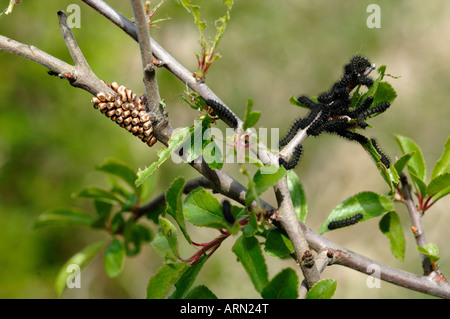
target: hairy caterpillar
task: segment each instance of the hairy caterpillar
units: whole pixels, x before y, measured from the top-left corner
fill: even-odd
[[[209,99],[205,101],[207,105],[211,107],[218,116],[223,119],[226,119],[233,128],[235,128],[238,126],[238,122],[236,118],[232,112],[230,110],[220,103],[214,100],[210,99]]]
[[[235,218],[231,210],[231,205],[229,201],[228,200],[224,200],[222,204],[222,209],[225,220],[231,224],[232,224],[235,222]]]
[[[279,164],[283,166],[287,170],[294,169],[297,164],[300,158],[302,150],[302,145],[300,144],[298,145],[297,145],[293,153],[290,161],[289,162],[284,159],[285,158],[280,157],[279,160]]]
[[[359,213],[349,218],[348,218],[340,220],[332,221],[328,224],[328,229],[331,230],[348,226],[355,224],[364,217],[363,216],[361,213]]]
[[[388,157],[381,151],[377,144],[376,140],[372,138],[371,141],[373,146],[380,156],[381,156],[380,160],[388,169],[390,166],[390,161]]]

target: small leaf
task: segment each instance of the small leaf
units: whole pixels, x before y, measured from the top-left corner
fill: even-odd
[[[172,287],[189,267],[189,263],[179,262],[172,263],[166,263],[153,275],[149,281],[147,289],[146,299],[161,299],[167,297]]]
[[[106,273],[110,278],[115,277],[120,274],[123,268],[125,253],[125,248],[123,244],[120,240],[115,238],[106,249],[104,257],[104,264]]]
[[[162,233],[167,240],[169,246],[173,253],[176,257],[179,257],[178,246],[178,242],[176,229],[174,225],[167,219],[161,216],[159,216],[159,222],[161,229]]]
[[[376,164],[379,171],[383,178],[384,179],[391,189],[391,191],[395,191],[395,186],[399,181],[399,176],[396,170],[391,164],[389,168],[387,168],[381,161],[381,154],[379,154],[377,150],[373,144],[372,141],[369,142],[365,144],[364,143],[364,147],[372,158]]]
[[[414,168],[410,166],[408,166],[408,171],[412,180],[417,191],[422,197],[423,198],[426,196],[427,188],[425,181],[418,177],[418,176]]]
[[[183,212],[187,221],[194,225],[202,227],[209,227],[219,229],[230,229],[230,225],[226,221],[223,216],[222,207],[219,201],[212,195],[202,188],[198,188],[193,191],[186,197],[183,207]]]
[[[35,227],[52,226],[56,226],[60,227],[65,226],[90,226],[96,221],[94,217],[83,211],[73,208],[67,207],[69,208],[57,208],[51,209],[40,215],[34,224]]]
[[[106,160],[103,164],[96,167],[97,170],[105,172],[111,174],[120,178],[124,181],[130,186],[134,189],[136,189],[135,182],[136,178],[136,174],[134,170],[126,164],[121,162],[116,159],[112,158]]]
[[[191,131],[191,127],[188,127],[181,129],[174,133],[170,139],[168,143],[168,148],[162,147],[158,152],[159,159],[155,162],[154,162],[148,167],[143,170],[138,170],[137,174],[137,178],[135,182],[135,186],[139,186],[157,170],[169,157],[173,151],[179,148],[179,147],[185,140],[189,135]]]
[[[189,266],[189,267],[178,280],[175,284],[176,291],[168,298],[170,299],[183,299],[195,281],[199,273],[207,259],[207,255],[202,255],[199,259],[195,264]]]
[[[173,181],[166,192],[165,199],[166,197],[166,213],[173,217],[177,223],[186,239],[190,244],[191,241],[186,229],[186,226],[184,221],[183,206],[182,199],[183,191],[185,183],[185,179],[183,177],[179,177]]]
[[[188,299],[218,299],[216,295],[212,292],[205,286],[201,285],[193,288],[189,291],[185,298]]]
[[[405,248],[405,241],[401,224],[399,216],[396,212],[389,212],[382,217],[379,223],[379,227],[382,233],[389,239],[391,252],[396,258],[402,261],[404,260]]]
[[[137,224],[131,219],[126,222],[124,233],[124,245],[127,256],[133,256],[137,255],[140,251],[141,246],[143,242],[150,242],[152,239],[152,233],[149,228],[143,225]]]
[[[258,229],[258,224],[257,220],[256,215],[252,210],[249,215],[249,219],[247,224],[243,229],[242,231],[244,236],[246,237],[250,237],[255,235]]]
[[[164,235],[160,227],[159,229],[155,235],[151,243],[151,245],[161,257],[163,257],[165,261],[174,261],[178,260],[178,257],[173,254],[172,248],[171,248],[167,239]]]
[[[298,220],[302,222],[305,222],[307,214],[307,208],[306,197],[301,184],[298,177],[294,171],[295,170],[289,170],[287,173],[287,183],[294,207],[295,212]]]
[[[266,285],[260,295],[265,299],[298,299],[298,290],[299,280],[297,274],[292,268],[288,268],[283,270],[279,273]]]
[[[273,228],[268,231],[268,234],[266,240],[264,244],[264,251],[269,255],[273,257],[277,257],[281,258],[285,257],[294,252],[294,249],[292,244],[288,237],[283,234],[276,228]]]
[[[443,153],[441,157],[435,164],[432,174],[432,179],[444,173],[446,173],[450,171],[450,137],[449,137],[446,142],[445,144]]]
[[[438,250],[437,245],[433,243],[428,243],[425,247],[417,246],[417,250],[421,253],[427,256],[428,256],[431,261],[436,261],[440,259]]]
[[[286,175],[286,171],[283,166],[280,166],[278,170],[271,174],[265,174],[259,169],[255,174],[253,178],[253,182],[255,188],[253,192],[247,192],[246,203],[248,205],[260,195],[268,189],[274,185],[282,178]]]
[[[143,182],[139,188],[140,194],[140,198],[141,202],[146,202],[150,200],[153,193],[158,183],[158,174],[152,174],[144,183]],[[135,177],[136,179],[136,174]]]
[[[111,212],[112,208],[112,204],[107,202],[99,201],[95,200],[97,201],[94,201],[95,208],[100,220],[102,221],[102,225],[109,219]]]
[[[430,196],[432,196],[445,189],[449,187],[450,187],[450,172],[448,172],[436,176],[431,180],[427,188],[426,193]]]
[[[87,187],[75,195],[79,197],[92,198],[96,200],[111,202],[117,202],[121,204],[124,204],[123,200],[118,197],[115,193],[95,186],[90,186],[92,187]]]
[[[448,187],[439,192],[434,195],[433,194],[432,201],[433,203],[437,201],[443,197],[449,194],[450,194],[450,187]]]
[[[96,243],[92,244],[76,254],[69,259],[63,266],[56,277],[55,286],[56,291],[59,298],[61,297],[63,293],[67,286],[67,280],[71,274],[68,270],[69,265],[78,265],[80,268],[80,270],[84,269],[89,263],[99,252],[105,245],[105,241],[101,241]]]
[[[254,127],[258,121],[260,117],[261,113],[259,112],[253,112],[252,109],[253,105],[253,101],[252,99],[248,99],[245,116],[244,119],[244,123],[243,127],[245,131],[247,128]]]
[[[354,216],[360,212],[364,217],[359,221],[365,221],[383,214],[394,210],[394,204],[391,198],[372,192],[361,192],[347,199],[336,206],[319,229],[319,233],[329,232],[328,225],[331,221],[343,220]]]
[[[308,109],[310,108],[308,107],[302,103],[298,101],[298,99],[296,97],[292,96],[289,100],[289,102],[293,105],[301,107]],[[318,102],[318,98],[316,97],[311,97],[310,100],[317,103]]]
[[[422,153],[420,149],[415,142],[408,138],[403,136],[397,135],[396,139],[404,155],[411,152],[414,152],[414,154],[408,163],[408,166],[412,167],[416,173],[417,177],[425,183],[426,177],[426,168],[424,159]]]
[[[254,237],[248,237],[240,236],[236,241],[232,248],[232,250],[236,255],[241,263],[248,274],[255,288],[259,292],[261,292],[268,281],[268,275],[267,268],[258,240]]]
[[[396,169],[398,175],[401,175],[402,171],[409,161],[414,154],[414,152],[410,152],[410,153],[405,154],[398,159],[394,164],[395,169]]]
[[[323,279],[318,282],[311,287],[306,296],[306,299],[331,299],[333,296],[335,292],[337,287],[337,283],[335,280],[331,279]]]

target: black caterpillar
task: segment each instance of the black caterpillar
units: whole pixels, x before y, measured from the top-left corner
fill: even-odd
[[[234,128],[237,128],[238,124],[238,122],[236,118],[232,112],[226,107],[220,103],[214,100],[210,99],[209,99],[205,101],[207,105],[211,107],[213,109],[214,113],[218,115],[220,118],[228,120],[228,124]]]
[[[373,80],[367,76],[375,68],[366,58],[359,56],[355,56],[348,64],[344,66],[344,76],[334,84],[329,91],[320,94],[316,102],[305,96],[300,96],[297,100],[311,110],[307,117],[297,119],[290,128],[286,136],[279,141],[279,147],[284,146],[290,142],[300,129],[306,129],[307,135],[317,136],[324,132],[338,135],[349,140],[355,141],[363,145],[369,144],[369,139],[361,134],[354,132],[354,129],[359,128],[365,129],[368,125],[365,121],[376,114],[382,113],[388,109],[391,103],[386,102],[371,108],[373,101],[373,97],[367,97],[357,109],[351,109],[351,104],[350,93],[356,86],[361,85],[365,86],[369,89],[373,84]],[[389,159],[375,146],[382,159],[383,164],[389,167]],[[296,161],[287,162],[281,158],[279,163],[286,167],[286,163],[290,169],[296,165]]]
[[[377,144],[375,139],[372,138],[371,141],[373,146],[378,153],[381,157],[380,159],[381,163],[383,163],[388,169],[390,166],[390,161],[388,157],[380,150]]]
[[[287,170],[294,169],[297,164],[300,158],[302,150],[302,146],[300,143],[295,149],[293,153],[290,161],[286,161],[284,158],[280,157],[279,160],[279,164],[283,166]]]
[[[364,217],[363,216],[361,213],[359,213],[351,217],[345,219],[333,221],[328,224],[328,229],[331,230],[348,226],[355,224]]]
[[[222,204],[222,209],[225,220],[231,224],[232,224],[235,222],[235,218],[231,210],[231,205],[229,201],[228,200],[224,200]]]

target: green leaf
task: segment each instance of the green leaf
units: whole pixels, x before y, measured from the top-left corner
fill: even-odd
[[[260,295],[265,299],[298,299],[298,290],[299,280],[297,274],[292,268],[288,268],[283,270],[279,273],[266,285]]]
[[[137,174],[137,178],[135,182],[135,186],[139,186],[157,170],[169,157],[173,151],[179,148],[179,147],[185,140],[189,135],[191,131],[191,127],[186,127],[175,132],[170,139],[168,143],[168,148],[162,147],[158,152],[159,159],[155,162],[154,162],[148,167],[143,170],[138,170]]]
[[[288,187],[292,200],[294,206],[294,210],[296,214],[298,221],[305,222],[307,214],[307,206],[306,197],[301,184],[298,177],[294,171],[295,170],[289,170],[287,173],[287,181]]]
[[[409,166],[408,167],[408,171],[413,182],[415,186],[417,191],[422,197],[423,198],[426,196],[427,188],[425,181],[418,177],[417,173],[413,167]]]
[[[184,154],[187,154],[186,159],[187,162],[196,161],[201,155],[211,169],[221,169],[223,166],[223,158],[221,149],[212,137],[211,127],[210,129],[211,117],[206,115],[202,120],[195,120],[194,125],[190,127],[190,135],[180,146]]]
[[[34,224],[35,227],[52,226],[62,227],[63,226],[90,226],[96,221],[94,217],[83,211],[73,208],[68,207],[66,208],[57,208],[51,209],[40,215]]]
[[[436,261],[440,259],[440,258],[438,255],[439,253],[437,245],[433,243],[428,243],[425,247],[417,246],[417,250],[421,253],[427,256],[432,261]]]
[[[118,177],[124,181],[130,186],[134,189],[136,189],[135,183],[136,177],[136,173],[131,167],[126,164],[121,162],[116,159],[112,158],[106,160],[102,165],[96,166],[97,170],[111,174]]]
[[[399,181],[399,176],[396,169],[391,164],[389,168],[387,168],[381,161],[381,156],[373,145],[372,140],[364,145],[364,147],[372,158],[376,164],[379,171],[383,178],[389,186],[391,188],[391,192],[395,190],[395,186]]]
[[[245,131],[247,128],[254,127],[258,121],[260,117],[261,113],[259,112],[252,112],[253,102],[253,100],[252,99],[248,99],[245,116],[244,118],[244,122],[243,127]]]
[[[166,213],[173,217],[177,223],[181,230],[184,236],[189,243],[192,243],[186,229],[186,226],[184,220],[183,208],[182,197],[185,183],[185,179],[183,177],[179,177],[173,181],[166,192],[165,199],[166,197]]]
[[[360,221],[365,221],[383,214],[394,210],[394,204],[391,198],[376,193],[367,191],[359,193],[347,199],[336,206],[319,229],[319,233],[329,232],[328,225],[331,221],[346,219],[354,216],[358,213],[362,213],[363,217]]]
[[[147,287],[146,299],[160,299],[164,298],[168,296],[172,287],[189,267],[189,263],[179,262],[175,262],[173,263],[167,263],[162,266],[150,279]]]
[[[151,243],[151,245],[161,257],[163,257],[165,261],[174,261],[178,260],[178,257],[174,255],[172,250],[167,239],[164,235],[160,227],[159,229],[155,235]]]
[[[207,255],[202,255],[199,259],[195,264],[189,266],[189,267],[178,280],[175,284],[175,289],[174,293],[170,296],[169,295],[169,299],[183,299],[195,281],[199,273],[207,259]]]
[[[400,175],[407,164],[408,162],[414,154],[414,152],[410,152],[410,153],[405,154],[398,159],[394,164],[395,169],[396,169],[398,175]]]
[[[431,180],[428,186],[426,191],[429,196],[432,196],[445,189],[449,187],[450,187],[450,172],[448,172],[436,176]]]
[[[99,220],[95,222],[100,224],[99,227],[103,227],[110,216],[112,208],[112,204],[110,203],[95,200],[94,203],[97,214],[99,216]]]
[[[125,254],[125,248],[123,244],[119,239],[115,238],[106,249],[104,257],[104,264],[106,273],[110,278],[115,277],[120,274],[123,269],[124,260]]]
[[[133,256],[137,255],[140,251],[141,246],[143,242],[150,242],[153,236],[151,230],[144,225],[136,224],[134,220],[131,219],[126,222],[124,233],[124,245],[127,256]]]
[[[230,225],[226,221],[223,216],[222,207],[219,201],[211,194],[202,188],[198,188],[193,191],[186,197],[183,207],[183,212],[187,221],[194,225],[202,227],[209,227],[219,229],[230,229]]]
[[[161,229],[162,233],[166,239],[172,252],[175,256],[179,257],[178,246],[178,242],[176,229],[174,225],[167,219],[161,216],[159,216],[159,222]]]
[[[154,174],[147,178],[146,181],[139,186],[140,196],[140,201],[142,202],[146,202],[150,200],[153,193],[158,183],[158,174]]]
[[[375,79],[373,84],[367,91],[367,92],[363,94],[359,94],[359,91],[357,91],[356,98],[355,100],[352,96],[352,106],[356,107],[360,106],[362,102],[366,100],[369,97],[373,97],[374,100],[372,104],[372,108],[382,103],[389,102],[391,105],[395,99],[397,95],[395,91],[389,83],[382,81],[384,79],[386,67],[387,66],[383,65],[378,68],[379,76]]]
[[[87,187],[81,191],[77,194],[75,196],[88,198],[92,198],[96,200],[110,202],[117,202],[121,204],[124,204],[123,200],[118,197],[114,192],[103,189],[99,187],[93,186],[89,187]]]
[[[124,226],[125,228],[125,221],[123,217],[121,212],[119,212],[115,214],[111,221],[110,233],[113,234],[115,234],[118,230],[123,229]]]
[[[257,220],[256,215],[252,210],[249,215],[249,219],[247,224],[243,229],[242,231],[244,236],[246,237],[250,237],[255,235],[258,229],[258,224]]]
[[[306,299],[331,299],[333,296],[336,290],[337,286],[337,282],[333,279],[323,279],[314,284],[308,292],[306,296]]]
[[[392,104],[397,96],[397,94],[390,83],[382,81],[384,82],[380,82],[377,88],[376,92],[374,96],[374,100],[372,104],[372,107],[379,105],[383,103],[388,102]]]
[[[382,233],[389,239],[391,252],[396,258],[402,261],[404,260],[405,250],[405,241],[401,224],[399,216],[396,212],[389,212],[382,217],[379,223],[379,227]]]
[[[432,196],[433,202],[435,202],[439,200],[439,199],[449,194],[450,192],[450,187],[448,187],[446,188]]]
[[[84,269],[89,263],[98,253],[105,245],[105,241],[101,241],[90,245],[70,258],[63,266],[60,270],[56,278],[55,284],[55,288],[58,296],[60,298],[67,286],[68,279],[73,274],[70,272],[68,272],[68,267],[71,265],[78,265],[80,268],[80,270]]]
[[[253,178],[254,188],[252,192],[247,191],[246,200],[246,205],[250,205],[253,200],[256,200],[256,198],[268,189],[274,185],[282,178],[286,175],[286,171],[283,166],[280,166],[277,171],[271,174],[265,174],[259,169],[255,174]]]
[[[417,177],[425,183],[426,177],[426,168],[424,159],[422,153],[420,149],[414,141],[404,136],[396,135],[396,139],[404,155],[411,152],[414,152],[414,154],[408,163],[408,166],[413,168],[416,173]]]
[[[277,228],[273,228],[268,231],[266,240],[264,244],[264,250],[269,256],[283,258],[294,252],[294,249],[292,244],[288,237],[283,234]]]
[[[218,299],[216,295],[212,292],[205,286],[201,285],[193,288],[189,291],[185,298],[188,299]]]
[[[440,159],[435,163],[432,174],[432,179],[444,173],[446,173],[450,171],[450,137],[449,137],[446,142],[445,144],[443,153]]]
[[[241,263],[248,274],[256,290],[261,293],[264,287],[268,281],[268,273],[267,268],[261,248],[258,241],[255,237],[248,237],[240,236],[236,241],[232,248],[232,250],[236,255]]]
[[[298,101],[296,97],[292,96],[289,100],[289,102],[293,105],[301,107],[308,109],[310,108],[308,107],[302,103]],[[316,97],[311,97],[310,100],[317,103],[318,102],[318,98]]]

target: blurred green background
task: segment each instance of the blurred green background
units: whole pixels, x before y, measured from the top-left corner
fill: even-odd
[[[355,54],[367,55],[373,63],[387,65],[387,73],[402,77],[388,80],[397,91],[398,97],[388,112],[370,122],[375,127],[367,129],[365,135],[378,138],[380,145],[392,159],[401,155],[393,134],[409,136],[421,147],[430,173],[434,163],[440,156],[449,132],[450,109],[448,103],[448,89],[450,85],[450,3],[445,0],[363,1],[235,0],[230,23],[219,47],[222,58],[210,68],[206,82],[239,116],[243,116],[247,99],[254,98],[254,109],[261,111],[260,127],[279,128],[284,135],[290,123],[304,111],[289,104],[289,97],[303,94],[314,96],[328,89],[342,74],[342,66]],[[33,224],[39,214],[52,207],[70,205],[92,210],[90,201],[73,198],[72,194],[89,185],[107,186],[107,178],[93,168],[112,156],[137,169],[154,162],[160,143],[151,149],[93,109],[87,92],[70,87],[67,82],[47,75],[45,67],[6,52],[0,53],[0,228],[0,298],[55,298],[54,281],[56,274],[68,258],[92,242],[108,236],[90,229],[56,228],[34,229]],[[116,81],[138,92],[143,92],[141,65],[138,45],[120,30],[81,1],[24,1],[10,15],[0,18],[0,34],[37,47],[67,62],[72,63],[59,30],[56,12],[75,2],[81,9],[81,28],[72,30],[93,71],[108,83]],[[322,136],[306,140],[301,164],[296,167],[306,193],[309,212],[307,223],[312,229],[317,229],[331,210],[344,199],[360,191],[387,192],[386,186],[371,160],[357,143],[351,143],[334,136]],[[161,264],[161,258],[147,245],[138,257],[126,260],[124,273],[111,280],[104,273],[100,255],[82,272],[82,287],[65,292],[65,298],[144,298],[148,279]],[[390,254],[388,241],[377,228],[378,219],[325,235],[344,246],[389,265],[420,274],[422,270],[405,208],[399,205],[397,210],[403,223],[407,246],[405,261],[401,263]],[[167,0],[155,18],[171,17],[151,31],[152,36],[183,64],[194,72],[199,51],[197,30],[189,13],[174,1]],[[235,239],[229,238],[211,258],[198,278],[198,283],[206,284],[219,298],[260,298],[230,249]],[[335,265],[323,272],[323,278],[338,279],[337,298],[423,298],[427,296],[382,282],[380,289],[367,289],[365,275]],[[439,246],[441,270],[448,276],[450,269],[450,252],[447,248],[450,200],[446,198],[436,204],[423,218],[428,240]],[[196,115],[179,97],[186,87],[162,68],[158,72],[159,86],[174,128],[191,125]],[[182,174],[187,180],[199,175],[190,167],[166,162],[160,171],[156,194],[165,190],[173,179]],[[202,13],[210,22],[207,29],[213,37],[213,21],[225,12],[221,1],[197,1],[202,7]],[[377,3],[381,9],[381,29],[367,28],[367,5]],[[293,262],[267,257],[270,279],[283,268],[296,267]],[[191,229],[193,241],[210,241],[218,232],[202,229]],[[109,4],[128,17],[133,17],[129,1],[111,0]],[[225,169],[244,183],[235,166],[227,165]],[[0,9],[6,8],[10,0],[0,0]],[[273,195],[269,194],[264,198],[275,205]]]

